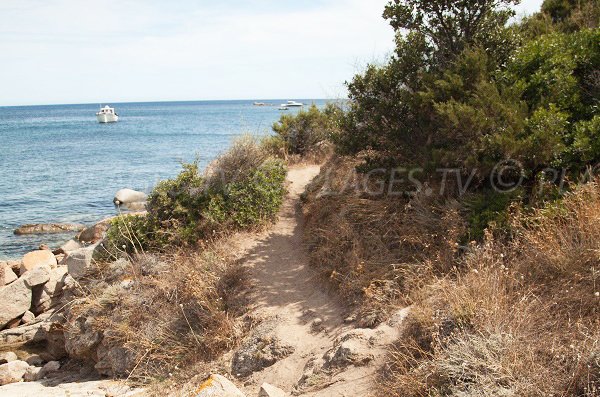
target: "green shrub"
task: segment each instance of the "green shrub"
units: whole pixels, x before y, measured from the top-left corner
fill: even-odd
[[[307,111],[302,110],[295,115],[282,115],[279,121],[273,124],[272,129],[277,135],[273,138],[269,138],[265,141],[265,145],[275,152],[282,151],[287,155],[297,155],[304,156],[316,150],[319,144],[325,141],[329,141],[339,126],[339,120],[343,112],[339,106],[332,104],[327,104],[324,110],[320,110],[314,103]]]
[[[286,168],[283,161],[268,157],[254,139],[242,138],[233,144],[231,150],[220,157],[210,166],[205,175],[200,174],[197,162],[183,165],[183,170],[176,178],[160,181],[148,198],[148,212],[146,216],[122,216],[113,220],[108,237],[108,248],[111,253],[117,254],[121,251],[134,252],[138,250],[163,250],[171,246],[192,245],[238,230],[254,228],[274,219],[285,195],[285,186]]]

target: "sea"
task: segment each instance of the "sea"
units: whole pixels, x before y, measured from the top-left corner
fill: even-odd
[[[159,180],[176,176],[181,169],[181,163],[198,159],[202,168],[226,150],[235,138],[244,134],[263,136],[272,134],[271,126],[284,113],[277,108],[287,100],[264,100],[269,106],[253,106],[254,100],[138,103],[111,103],[121,118],[117,123],[101,124],[97,122],[95,114],[102,104],[0,107],[0,260],[15,259],[43,244],[56,248],[71,238],[74,234],[16,236],[13,232],[20,225],[31,223],[80,223],[89,225],[119,212],[111,200],[119,189],[128,188],[149,193]],[[294,99],[303,103],[324,106],[326,100]],[[285,114],[296,113],[298,109],[290,108]]]

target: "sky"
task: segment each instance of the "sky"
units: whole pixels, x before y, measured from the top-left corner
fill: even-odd
[[[369,63],[383,60],[393,49],[393,31],[381,16],[387,0],[302,0],[298,1],[266,0],[102,0],[0,0],[0,106],[44,104],[233,99],[340,98],[346,95],[343,83]],[[519,6],[518,14],[529,13],[538,10],[542,0],[526,0]]]

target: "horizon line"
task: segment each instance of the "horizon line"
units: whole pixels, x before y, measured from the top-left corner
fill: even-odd
[[[157,100],[139,101],[95,102],[67,103],[56,103],[34,104],[0,105],[0,108],[21,107],[30,107],[53,106],[63,106],[86,105],[90,105],[123,104],[164,103],[184,103],[207,102],[222,102],[245,101],[265,101],[298,100],[313,100],[328,101],[326,100],[334,101],[345,100],[348,98],[308,98],[296,97],[295,99],[273,98],[253,98],[231,99],[211,99],[189,100]]]

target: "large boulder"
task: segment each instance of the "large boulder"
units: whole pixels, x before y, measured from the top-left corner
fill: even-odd
[[[90,246],[69,252],[61,263],[67,266],[68,272],[75,280],[85,277],[93,268],[93,257],[97,246]]]
[[[52,252],[56,255],[66,254],[69,252],[82,248],[82,244],[81,243],[73,239],[68,241],[59,248]]]
[[[52,223],[50,224],[29,224],[23,225],[14,230],[15,235],[47,234],[57,234],[78,231],[82,230],[84,227],[84,225],[78,224],[66,224]]]
[[[135,203],[140,202],[144,202],[147,200],[147,196],[145,193],[137,191],[130,189],[120,189],[115,195],[113,202],[117,205]]]
[[[18,361],[12,361],[5,364],[0,365],[0,386],[7,385],[7,384],[20,382],[30,366],[26,362],[17,360]]]
[[[18,318],[28,311],[31,305],[32,299],[32,291],[24,279],[21,278],[11,284],[0,288],[0,300],[1,304],[0,309],[0,329],[4,328],[11,321]]]
[[[213,374],[196,390],[194,397],[245,397],[245,395],[229,380],[221,375]]]
[[[0,263],[0,287],[2,287],[11,283],[17,280],[17,276],[12,269],[7,263],[3,262],[4,263]]]
[[[78,241],[86,243],[96,243],[102,241],[109,227],[110,219],[98,223],[81,231],[76,237]]]
[[[57,266],[57,262],[56,258],[52,252],[48,250],[39,250],[28,253],[24,256],[21,264],[20,271],[20,275],[23,275],[26,271],[32,270],[36,267],[46,265],[51,266],[49,267],[54,268]]]

